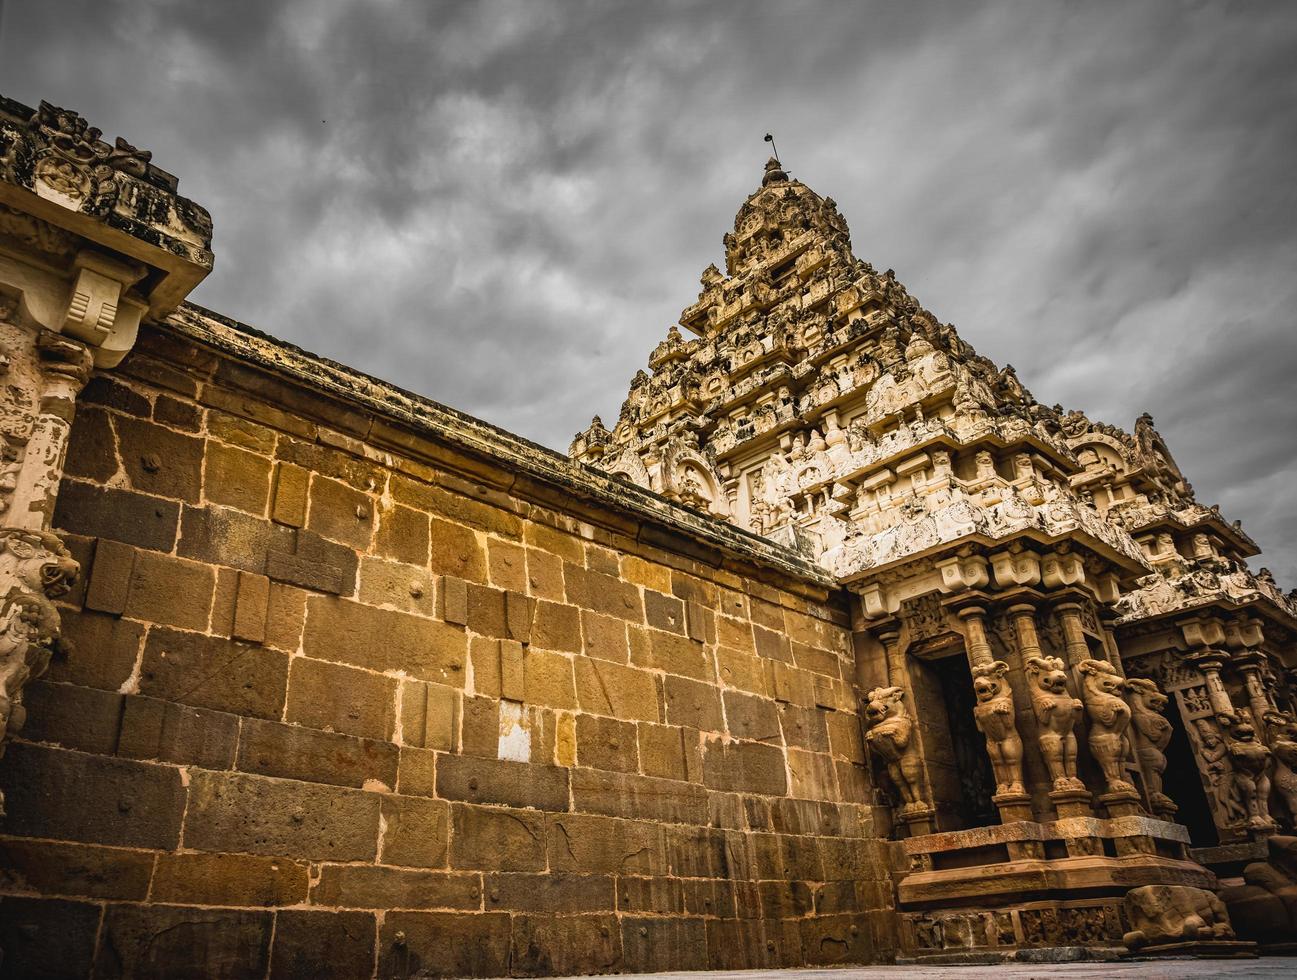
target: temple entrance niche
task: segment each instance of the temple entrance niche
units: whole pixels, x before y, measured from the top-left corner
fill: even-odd
[[[933,676],[940,689],[951,740],[951,746],[959,795],[953,806],[954,812],[964,828],[992,825],[1000,822],[999,813],[992,800],[997,786],[985,745],[985,738],[976,726],[974,712],[976,701],[973,689],[973,680],[966,655],[961,651],[929,661],[923,665]]]
[[[913,708],[922,736],[925,762],[937,830],[947,831],[1000,824],[1001,819],[992,799],[997,785],[986,746],[986,738],[977,727],[975,686],[964,638],[956,629],[936,595],[929,594],[902,604],[902,618],[911,641],[906,651],[905,662],[913,698]]]

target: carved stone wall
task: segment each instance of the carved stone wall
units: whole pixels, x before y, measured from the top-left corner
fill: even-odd
[[[86,576],[60,605],[69,647],[28,690],[29,720],[0,766],[9,812],[0,829],[4,963],[131,974],[203,954],[207,973],[342,976],[490,975],[726,968],[888,960],[895,939],[884,808],[874,807],[852,683],[853,662],[846,606],[810,563],[725,528],[717,528],[611,479],[564,486],[578,468],[507,435],[387,391],[372,400],[332,397],[358,379],[187,308],[163,325],[143,328],[137,348],[115,371],[92,376],[76,415],[55,523]]]

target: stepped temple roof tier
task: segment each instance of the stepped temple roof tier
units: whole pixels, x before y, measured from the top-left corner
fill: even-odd
[[[1067,541],[1066,577],[1090,575],[1091,589],[1132,618],[1220,593],[1241,602],[1265,598],[1278,616],[1291,617],[1294,608],[1266,574],[1252,575],[1243,561],[1259,551],[1239,526],[1198,503],[1147,414],[1137,421],[1133,434],[1036,401],[1010,366],[997,367],[922,306],[894,276],[852,255],[849,230],[835,203],[789,176],[773,157],[724,238],[726,272],[707,266],[697,302],[685,308],[634,380],[614,426],[607,428],[598,417],[571,444],[572,457],[692,507],[802,551],[846,583],[859,582],[919,560],[942,562],[961,549],[1009,544],[1038,554]]]

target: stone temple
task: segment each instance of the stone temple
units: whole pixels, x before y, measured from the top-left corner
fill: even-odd
[[[0,100],[0,489],[1,971],[17,977],[383,977],[539,975],[901,962],[952,963],[1155,955],[1237,956],[1290,949],[1297,938],[1297,603],[1247,562],[1259,549],[1237,523],[1197,498],[1148,415],[1128,430],[1037,401],[1009,367],[997,367],[921,305],[894,276],[854,256],[843,215],[772,160],[725,238],[726,269],[706,268],[698,295],[648,358],[611,427],[595,419],[566,457],[184,301],[212,267],[211,219],[144,150],[103,136],[73,111]]]

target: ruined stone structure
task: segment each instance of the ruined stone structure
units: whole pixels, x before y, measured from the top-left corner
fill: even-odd
[[[1294,607],[1266,574],[1247,570],[1256,545],[1193,495],[1147,417],[1130,434],[1042,404],[914,302],[895,279],[854,258],[837,209],[772,163],[726,239],[727,273],[708,268],[701,296],[653,353],[611,432],[596,421],[565,457],[191,305],[183,297],[211,269],[210,220],[142,150],[102,136],[72,111],[0,101],[1,576],[0,949],[11,976],[387,977],[525,975],[1197,950],[1230,954],[1290,935],[1288,911],[1297,760],[1292,682]]]

